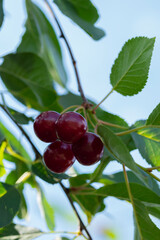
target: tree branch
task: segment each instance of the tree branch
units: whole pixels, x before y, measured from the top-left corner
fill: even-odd
[[[29,142],[31,145],[36,155],[36,158],[42,158],[42,156],[39,152],[35,145],[32,142],[30,138],[23,128],[19,125],[10,113],[6,107],[4,107],[1,103],[0,106],[5,112],[9,117],[16,125],[19,129]],[[68,189],[60,182],[59,183],[60,185],[67,197],[80,223],[80,229],[81,231],[84,230],[88,236],[88,239],[91,240],[92,240],[92,238],[86,227],[83,222],[79,214],[76,209],[70,196],[69,193]]]
[[[26,138],[31,145],[34,152],[36,156],[36,159],[41,158],[41,154],[40,153],[33,143],[32,142],[30,138],[26,132],[22,127],[22,126],[19,125],[14,118],[10,113],[6,107],[1,104],[0,105],[0,106],[3,110],[15,124]]]
[[[49,0],[44,0],[52,15],[53,16],[60,31],[60,37],[64,39],[65,42],[69,52],[71,58],[75,73],[77,81],[78,87],[78,89],[81,95],[83,102],[83,104],[87,109],[90,105],[86,97],[85,96],[81,83],[77,67],[77,64],[72,51],[69,43],[63,31],[58,19],[57,18],[53,9],[51,5],[48,1]]]
[[[77,216],[78,220],[79,218],[80,225],[80,229],[81,231],[84,230],[88,236],[88,239],[91,240],[92,240],[92,238],[86,227],[83,222],[80,216],[75,207],[71,198],[68,190],[62,183],[63,182],[59,182],[59,183],[66,195],[74,211]]]

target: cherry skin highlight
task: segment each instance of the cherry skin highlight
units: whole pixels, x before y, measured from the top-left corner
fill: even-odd
[[[87,128],[87,123],[85,119],[81,114],[74,112],[68,112],[61,114],[56,123],[56,130],[58,138],[62,141],[68,143],[73,143],[80,139],[86,132]]]
[[[35,133],[39,139],[45,142],[54,142],[57,138],[55,126],[55,123],[60,115],[60,114],[54,111],[48,111],[41,113],[35,120],[33,125]]]
[[[57,140],[49,145],[46,149],[43,157],[44,163],[48,169],[56,173],[61,173],[65,172],[68,168],[72,166],[75,160],[74,154],[73,153],[71,144],[67,144],[59,140]]]
[[[84,134],[84,136],[72,145],[72,149],[75,156],[79,163],[80,163],[83,165],[89,165],[87,166],[94,164],[100,160],[103,155],[104,146],[101,140],[97,135],[93,133],[88,132]]]

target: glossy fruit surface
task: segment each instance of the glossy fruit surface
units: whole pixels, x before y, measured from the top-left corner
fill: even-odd
[[[59,117],[60,115],[59,113],[52,111],[47,111],[42,113],[35,119],[34,124],[34,129],[35,133],[39,139],[45,142],[54,142],[57,138],[55,127],[55,123]]]
[[[99,161],[103,155],[103,151],[104,147],[102,142],[100,138],[96,134],[88,132],[84,134],[84,136],[72,145],[72,149],[74,154],[76,158],[79,162],[80,163],[84,165],[91,165]]]
[[[74,112],[67,112],[60,115],[60,116],[56,123],[56,128],[57,134],[60,140],[67,143],[73,143],[80,139],[85,133],[87,129],[87,123],[85,119],[81,114]]]
[[[67,144],[59,140],[58,140],[53,143],[50,144],[46,149],[44,153],[43,159],[45,164],[48,169],[56,173],[61,173],[65,172],[68,168],[72,166],[75,160],[74,154],[73,153],[71,144]]]

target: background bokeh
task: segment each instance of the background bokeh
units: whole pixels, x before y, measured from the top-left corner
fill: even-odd
[[[99,12],[100,18],[97,25],[106,31],[106,35],[101,41],[94,41],[84,32],[67,18],[61,14],[55,5],[55,10],[65,33],[70,43],[77,62],[82,84],[86,95],[94,101],[98,102],[111,90],[111,86],[109,82],[109,77],[112,65],[122,47],[127,40],[133,37],[139,36],[156,37],[156,41],[154,50],[147,84],[141,93],[132,97],[125,97],[115,92],[101,105],[108,111],[121,116],[131,125],[138,119],[146,119],[155,106],[160,102],[159,92],[160,88],[160,1],[156,0],[137,0],[133,1],[129,0],[114,0],[110,1],[102,0],[92,0]],[[133,236],[134,230],[133,226],[132,207],[128,202],[122,201],[110,197],[105,200],[106,208],[104,212],[97,214],[88,228],[92,234],[95,240],[113,239],[122,240],[133,240]],[[5,20],[2,28],[0,31],[0,57],[14,51],[20,42],[25,29],[24,25],[26,17],[24,0],[5,0]],[[72,231],[76,230],[78,222],[66,198],[61,190],[57,185],[52,186],[39,180],[40,184],[42,185],[48,200],[52,205],[55,210],[56,230],[60,230]],[[18,223],[33,226],[45,231],[48,231],[42,214],[37,204],[38,199],[35,190],[28,186],[25,189],[29,212],[29,216],[27,221],[20,221],[16,217],[14,222]],[[66,68],[69,80],[68,87],[73,92],[78,93],[76,80],[70,58],[67,51],[63,40],[61,40]],[[19,132],[14,129],[12,124],[1,111],[0,114],[0,120],[7,123],[11,131],[23,141],[27,148],[29,147]],[[34,142],[42,153],[47,144],[42,143],[34,136],[31,124],[27,129]],[[122,168],[118,163],[112,163],[107,167],[106,172],[111,174]],[[91,167],[81,167],[77,163],[76,166],[80,172],[91,172],[97,166]],[[146,164],[136,151],[132,152],[135,160],[145,166]],[[10,97],[8,93],[5,96],[8,105],[14,107],[17,102]],[[56,239],[56,235],[39,237],[38,239],[45,240]],[[31,114],[36,116],[37,112],[27,111],[28,116]],[[21,111],[26,111],[21,105],[16,105]],[[6,164],[8,168],[13,168],[12,164]],[[4,90],[4,86],[0,85],[0,91]],[[86,224],[87,219],[81,213]],[[55,31],[59,32],[54,22]],[[44,5],[40,5],[47,11]],[[160,224],[153,219],[158,226]],[[63,89],[58,88],[61,93]],[[40,4],[38,0],[34,2]]]

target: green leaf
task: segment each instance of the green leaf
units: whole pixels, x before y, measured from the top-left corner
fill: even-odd
[[[29,167],[31,163],[31,161],[28,165],[28,160],[25,159],[19,155],[15,153],[15,155],[12,155],[11,151],[10,153],[4,152],[4,159],[10,162],[12,162],[16,164],[19,164],[21,162],[27,164],[25,165]]]
[[[8,226],[1,229],[0,230],[0,239],[3,240],[30,240],[35,238],[43,234],[41,231],[35,228],[23,226],[21,225],[16,225],[12,223]]]
[[[159,103],[149,116],[147,120],[146,125],[160,125],[160,103]]]
[[[6,190],[8,192],[1,197],[0,198],[0,216],[4,216],[0,218],[0,228],[5,226],[11,223],[12,220],[17,213],[19,209],[21,200],[20,195],[16,188],[13,186],[3,183],[1,183]]]
[[[104,210],[105,206],[103,202],[104,201],[104,197],[100,196],[96,196],[96,197],[93,195],[81,195],[75,194],[77,195],[72,194],[73,200],[77,202],[81,208],[85,213],[86,214],[88,219],[88,223],[90,223],[92,218],[95,214]],[[93,187],[92,190],[94,189]]]
[[[145,128],[141,129],[136,132],[137,134],[151,140],[153,140],[157,142],[160,142],[160,128],[154,128],[150,127],[152,128]]]
[[[88,0],[75,0],[77,1],[69,0],[54,0],[54,1],[57,5],[63,14],[70,18],[71,19],[85,31],[95,40],[99,40],[100,39],[105,35],[104,31],[94,26],[94,24],[98,17],[97,11],[90,1]]]
[[[70,92],[64,95],[61,95],[59,99],[59,103],[61,104],[64,109],[73,105],[81,105],[82,103],[82,99],[81,97]]]
[[[124,173],[123,172],[119,172],[111,175],[105,175],[104,173],[99,181],[99,182],[107,185],[109,184],[118,183],[124,183],[125,181],[124,177]],[[158,195],[160,195],[160,190],[158,185],[156,181],[149,175],[145,172],[141,170],[142,172],[142,173],[146,179],[146,181],[148,184],[147,188],[148,187]],[[137,183],[142,185],[145,186],[144,182],[141,181],[133,172],[129,171],[127,171],[127,175],[130,183]]]
[[[134,132],[133,134],[132,132],[132,136],[136,146],[142,156],[147,162],[153,166],[159,166],[160,164],[160,142],[153,141],[153,140],[146,137],[140,135]],[[139,121],[135,123],[134,126],[137,127],[143,126],[145,123],[145,121]]]
[[[96,114],[97,118],[105,122],[107,122],[117,125],[117,127],[115,126],[117,132],[118,125],[120,127],[120,131],[123,131],[121,130],[129,127],[126,121],[120,117],[111,113],[105,111],[100,108],[99,107],[96,111]],[[112,129],[114,130],[113,126]]]
[[[32,167],[32,171],[35,175],[39,177],[45,181],[52,184],[58,183],[58,180],[66,179],[70,177],[69,176],[65,174],[58,174],[49,172],[45,167],[42,162],[43,161],[35,161],[37,162],[33,162]]]
[[[102,158],[98,166],[95,170],[90,176],[90,181],[89,181],[90,183],[98,181],[101,177],[104,170],[109,163],[110,162],[110,158],[108,157],[104,158]]]
[[[159,219],[160,219],[160,207],[151,207],[149,206],[148,205],[147,210],[149,213],[150,214],[155,217]]]
[[[55,227],[54,212],[53,208],[51,206],[48,202],[42,190],[39,185],[37,187],[39,199],[40,199],[40,208],[42,212],[44,218],[45,218],[47,225],[49,229],[49,230],[53,231],[53,230]]]
[[[160,196],[158,195],[154,192],[146,187],[141,185],[142,184],[134,183],[130,183],[130,186],[133,198],[135,199],[133,200],[138,200],[142,202],[148,206],[160,206]],[[111,196],[124,200],[129,200],[129,197],[125,182],[121,183],[117,183],[109,185],[102,187],[94,192],[93,194],[104,197]]]
[[[78,1],[71,0],[67,0],[66,3],[66,4],[68,7],[68,8],[72,6],[72,7],[78,16],[82,19],[93,24],[98,20],[99,16],[97,10],[93,4],[92,4],[90,0],[76,0]],[[61,4],[63,4],[62,2]]]
[[[4,18],[3,4],[3,0],[0,0],[0,28],[2,26]]]
[[[117,133],[128,128],[130,128],[129,127],[126,121],[120,117],[111,113],[105,111],[100,108],[99,107],[96,111],[96,115],[98,119],[108,123],[112,123],[111,124],[116,126],[113,127],[108,125],[107,127],[112,130],[112,131]],[[126,134],[128,135],[121,136],[121,138],[127,146],[130,152],[136,148],[133,140],[131,134]]]
[[[46,168],[44,166],[41,161],[35,161],[37,162],[33,162],[32,167],[32,171],[35,175],[39,177],[43,180],[49,183],[53,184],[57,183],[53,178],[48,172]]]
[[[42,11],[34,4],[29,0],[26,0],[26,3],[28,18],[25,25],[26,27],[26,31],[19,46],[17,50],[19,52],[31,52],[36,54],[43,59],[47,66],[49,72],[52,77],[52,79],[58,83],[62,86],[66,86],[67,78],[62,59],[62,54],[60,45],[55,33],[53,27],[48,20]]]
[[[136,240],[149,240],[153,239],[155,240],[159,240],[160,233],[160,229],[158,229],[156,225],[152,222],[149,216],[146,207],[139,201],[135,201],[134,199],[134,204],[135,222],[137,230],[136,235]]]
[[[124,164],[133,171],[134,171],[138,178],[144,182],[146,182],[144,178],[139,170],[130,153],[127,147],[119,137],[114,134],[111,130],[104,126],[100,125],[99,125],[97,129],[98,134],[102,137],[103,140],[105,145],[108,150],[114,157],[114,158],[122,164]]]
[[[89,224],[91,220],[94,215],[98,212],[100,212],[104,210],[105,206],[103,202],[104,198],[104,197],[99,196],[85,195],[84,196],[82,195],[74,194],[74,193],[70,196],[72,196],[73,200],[77,202],[81,208],[85,213],[87,216]],[[87,183],[86,180],[90,180],[91,174],[81,174],[74,177],[73,177],[69,179],[70,183],[70,186],[74,188],[75,187],[80,187]],[[94,191],[94,189],[91,185],[87,185],[87,192],[90,187],[91,192],[92,191]]]
[[[8,108],[8,110],[12,116],[13,116],[17,123],[22,124],[29,124],[30,120],[32,122],[35,120],[31,117],[29,117],[22,113],[14,109],[10,108]]]
[[[4,143],[3,141],[0,147],[0,177],[2,177],[6,172],[3,162],[4,156],[4,152],[7,144],[5,140]]]
[[[0,198],[7,193],[7,192],[2,183],[0,181]]]
[[[19,210],[17,215],[19,219],[25,219],[27,216],[28,211],[27,210],[27,204],[23,193],[23,189],[20,190],[20,188],[18,188],[19,190],[19,192],[21,196],[21,202]]]
[[[130,39],[128,42],[126,42],[121,51],[119,54],[118,58],[116,59],[111,71],[110,80],[114,90],[125,96],[129,95],[130,96],[136,94],[141,91],[144,87],[146,83],[148,77],[149,67],[150,65],[153,48],[154,46],[155,38],[151,38],[151,39],[144,37],[138,37]]]
[[[59,106],[56,102],[57,98],[57,95],[53,87],[52,80],[44,62],[41,58],[36,55],[32,53],[19,53],[17,54],[11,54],[4,57],[4,61],[0,68],[0,74],[2,79],[4,83],[8,89],[13,95],[17,99],[24,104],[40,111],[51,110],[54,105],[55,111],[59,110]]]
[[[22,162],[18,162],[17,164],[16,162],[16,168],[14,170],[10,171],[7,177],[5,182],[9,184],[14,185],[19,178],[26,172],[28,171],[28,167]]]
[[[141,240],[139,236],[139,234],[138,229],[136,224],[135,222],[134,231],[134,240]]]

